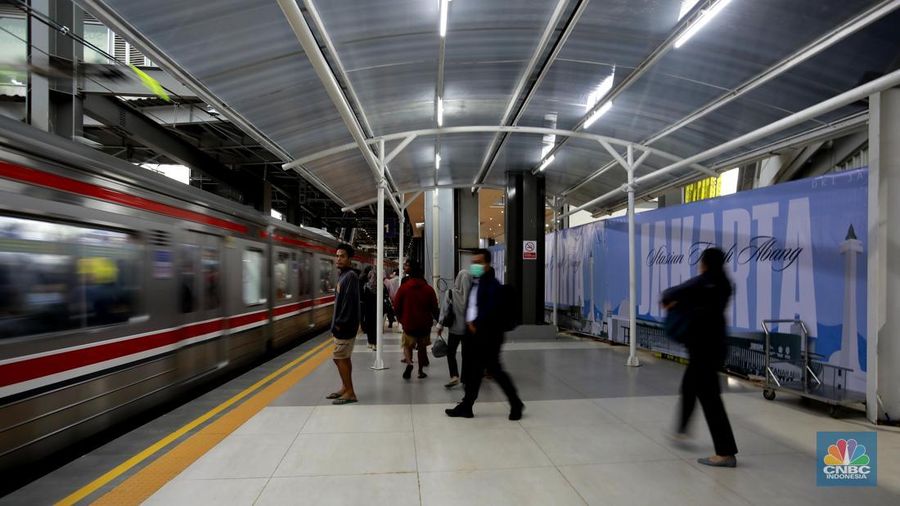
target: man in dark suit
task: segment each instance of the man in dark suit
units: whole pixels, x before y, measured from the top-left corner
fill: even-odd
[[[490,374],[502,389],[510,402],[511,408],[509,420],[520,420],[524,406],[509,375],[503,370],[500,360],[500,354],[505,328],[505,296],[503,287],[496,277],[491,265],[491,252],[485,249],[477,249],[473,253],[470,269],[473,279],[466,308],[466,332],[462,342],[462,372],[465,389],[464,399],[454,408],[444,410],[448,416],[470,418],[474,416],[473,407],[478,395],[485,370]]]

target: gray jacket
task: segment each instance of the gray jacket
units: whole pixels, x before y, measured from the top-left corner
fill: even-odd
[[[466,327],[465,325],[466,311],[468,300],[458,301],[454,299],[451,306],[451,296],[452,290],[447,290],[442,297],[440,309],[440,315],[438,321],[441,328],[440,322],[443,322],[448,312],[451,307],[456,316],[453,325],[447,330],[453,334],[461,335],[465,334]]]

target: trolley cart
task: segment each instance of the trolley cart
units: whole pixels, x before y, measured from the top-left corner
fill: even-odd
[[[864,405],[865,394],[846,390],[846,379],[851,369],[829,364],[823,361],[814,359],[809,350],[809,334],[804,321],[793,319],[779,319],[775,320],[763,320],[762,325],[765,332],[765,377],[763,395],[766,400],[775,400],[777,390],[828,404],[830,416],[837,416],[840,407],[858,408]],[[800,356],[791,356],[772,349],[770,327],[774,324],[791,323],[800,327]]]

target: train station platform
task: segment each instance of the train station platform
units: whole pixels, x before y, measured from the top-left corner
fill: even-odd
[[[816,486],[817,432],[876,431],[861,414],[846,413],[839,419],[830,418],[823,409],[784,396],[767,402],[756,387],[734,378],[724,379],[724,398],[740,449],[736,470],[700,466],[695,459],[714,453],[701,412],[695,413],[692,444],[679,446],[666,437],[675,416],[682,365],[641,352],[642,368],[624,367],[628,348],[562,335],[554,339],[517,338],[515,331],[508,339],[502,357],[527,406],[521,421],[509,421],[502,392],[492,381],[485,381],[473,419],[450,419],[443,412],[462,397],[462,386],[447,390],[446,360],[432,358],[426,379],[402,380],[398,333],[385,333],[384,357],[389,370],[370,370],[373,357],[361,335],[353,356],[358,404],[334,406],[324,397],[339,384],[327,335],[320,336],[113,440],[1,499],[1,504],[187,504],[442,505],[461,504],[484,505],[645,505],[847,504],[870,505],[900,504],[900,431],[877,428],[877,488],[829,488]]]

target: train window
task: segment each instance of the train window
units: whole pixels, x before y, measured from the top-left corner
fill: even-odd
[[[0,337],[15,337],[125,322],[137,314],[142,249],[136,236],[128,233],[0,215]]]
[[[319,283],[319,288],[320,294],[331,294],[335,293],[334,274],[335,269],[333,261],[324,258],[320,258],[319,274],[320,278]]]
[[[202,266],[204,293],[204,306],[206,310],[213,310],[219,308],[221,304],[220,260],[220,252],[217,238],[213,238],[216,242],[216,246],[204,246],[203,251]]]
[[[262,251],[253,249],[248,249],[243,252],[243,299],[246,305],[264,304],[267,299],[264,294],[264,259]]]
[[[309,297],[312,291],[311,282],[311,273],[313,261],[313,254],[308,252],[301,252],[298,269],[298,292],[301,297]]]
[[[292,289],[290,281],[289,272],[290,267],[289,262],[290,255],[286,252],[277,252],[273,272],[273,279],[275,286],[275,291],[276,299],[288,299],[292,298]]]

